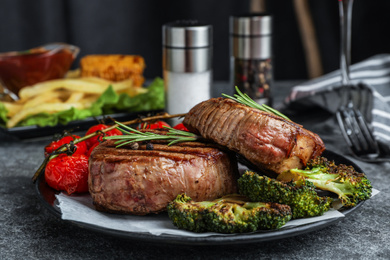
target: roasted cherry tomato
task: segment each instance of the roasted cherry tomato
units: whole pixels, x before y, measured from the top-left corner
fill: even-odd
[[[70,136],[66,136],[56,141],[52,141],[49,145],[45,146],[44,152],[45,156],[47,156],[51,153],[57,149],[61,146],[74,140],[81,137],[76,135],[72,135]],[[85,154],[87,151],[87,146],[85,142],[86,141],[83,141],[76,144],[75,145],[76,150],[75,150],[74,154]]]
[[[60,154],[60,155],[50,160],[46,166],[45,171],[45,179],[48,185],[53,188],[59,191],[65,191],[69,194],[76,193],[82,193],[88,191],[88,157],[83,154],[74,154],[70,156],[65,154]]]
[[[96,142],[91,148],[90,147],[86,153],[86,156],[89,157],[90,157],[91,154],[94,148],[99,145],[99,142]]]
[[[101,142],[103,137],[103,134],[101,134],[90,138],[85,141],[87,146],[88,150],[97,143]],[[88,135],[97,131],[100,131],[109,127],[108,125],[102,124],[98,124],[89,128],[87,132],[86,131],[86,135]],[[104,133],[106,134],[104,135],[109,136],[122,135],[122,133],[120,130],[116,129],[113,129]]]
[[[188,131],[188,129],[182,124],[184,123],[181,123],[177,124],[177,125],[173,127],[175,129],[184,131]]]
[[[138,126],[137,129],[160,129],[164,127],[164,126],[166,127],[170,127],[170,125],[164,121],[157,121],[154,123],[142,123],[139,128]]]

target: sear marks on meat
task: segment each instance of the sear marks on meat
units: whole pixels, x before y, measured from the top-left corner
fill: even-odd
[[[199,134],[204,138],[209,139],[241,155],[255,166],[269,175],[273,176],[291,168],[302,167],[311,159],[321,154],[325,148],[323,141],[315,134],[305,129],[300,125],[282,118],[278,116],[243,105],[230,99],[220,98],[214,98],[198,104],[189,111],[185,117],[183,123],[191,131]]]
[[[185,193],[193,199],[198,201],[215,199],[224,195],[237,192],[236,180],[238,173],[237,164],[233,153],[220,150],[215,144],[208,144],[196,142],[179,143],[175,145],[168,146],[159,142],[154,142],[151,149],[149,145],[139,143],[137,149],[132,149],[130,144],[116,149],[113,140],[107,140],[95,148],[90,156],[89,167],[89,190],[97,210],[118,213],[142,215],[164,211],[169,202],[176,198],[178,194]]]

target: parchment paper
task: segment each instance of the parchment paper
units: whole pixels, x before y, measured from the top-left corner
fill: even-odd
[[[121,231],[142,233],[143,232],[158,236],[162,234],[168,234],[177,236],[190,237],[224,236],[227,234],[207,233],[196,233],[178,229],[174,226],[166,213],[162,213],[154,215],[142,216],[122,215],[99,212],[94,209],[94,208],[90,194],[73,196],[69,196],[64,193],[56,194],[57,202],[62,214],[62,219],[95,225],[104,228]],[[287,223],[281,228],[285,228],[303,225],[329,219],[344,217],[344,214],[335,209],[331,209],[322,216],[292,220]],[[373,190],[373,196],[380,191]]]

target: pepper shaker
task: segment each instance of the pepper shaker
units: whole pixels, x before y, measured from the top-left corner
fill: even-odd
[[[208,24],[193,20],[182,20],[169,23],[163,25],[163,74],[165,86],[166,110],[169,114],[187,113],[193,106],[211,97],[212,71],[212,26]],[[170,122],[175,125],[181,121],[178,119],[174,119]]]
[[[255,101],[260,104],[272,105],[271,88],[273,77],[272,50],[272,17],[267,14],[247,14],[249,15],[230,16],[230,28],[231,76],[231,80],[233,87],[237,86],[241,92],[245,93]]]

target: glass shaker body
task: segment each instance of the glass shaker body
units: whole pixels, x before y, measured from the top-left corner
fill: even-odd
[[[273,81],[272,45],[271,24],[271,16],[264,14],[250,14],[252,15],[234,16],[230,18],[230,23],[231,41],[230,45],[231,51],[231,83],[233,87],[237,86],[242,92],[247,94],[259,104],[263,104],[272,105],[272,100],[271,89]]]
[[[212,26],[195,21],[178,21],[163,25],[163,73],[165,85],[166,111],[170,114],[177,114],[186,113],[195,105],[211,97],[212,73],[211,65],[212,59]],[[177,118],[170,121],[171,124],[178,124],[181,120]]]

